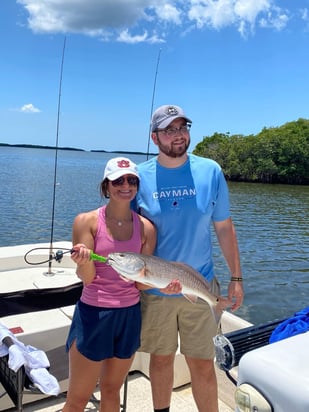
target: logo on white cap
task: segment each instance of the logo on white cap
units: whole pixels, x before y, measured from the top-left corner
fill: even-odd
[[[130,166],[130,162],[127,160],[123,159],[119,161],[117,161],[117,166],[120,168],[129,168]]]

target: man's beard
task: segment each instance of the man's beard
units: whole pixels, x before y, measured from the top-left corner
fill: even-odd
[[[177,158],[182,156],[186,153],[188,148],[190,144],[190,139],[189,137],[187,144],[184,140],[184,146],[178,146],[177,144],[176,149],[172,143],[170,146],[166,145],[163,144],[157,136],[157,143],[160,150],[163,153],[167,156],[173,158]]]

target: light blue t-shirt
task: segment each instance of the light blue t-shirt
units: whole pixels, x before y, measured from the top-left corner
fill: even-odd
[[[170,261],[178,261],[187,263],[197,270],[210,282],[214,276],[212,254],[211,231],[213,221],[222,221],[230,217],[229,198],[227,185],[220,166],[213,160],[189,154],[188,159],[183,165],[177,168],[167,168],[160,165],[155,157],[137,166],[140,177],[140,185],[136,200],[136,210],[154,223],[157,229],[157,246],[154,254]],[[158,290],[151,289],[146,292],[162,295]]]

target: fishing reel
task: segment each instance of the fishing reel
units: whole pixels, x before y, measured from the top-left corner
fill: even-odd
[[[74,249],[70,249],[64,248],[62,250],[51,247],[52,248],[48,247],[44,248],[40,247],[41,248],[34,248],[30,250],[24,255],[24,259],[27,264],[32,265],[39,265],[51,262],[54,260],[59,263],[62,261],[64,254],[72,253]],[[39,251],[43,251],[45,250],[49,250],[48,257],[49,258],[44,258],[42,261],[42,254],[35,254],[32,252]]]

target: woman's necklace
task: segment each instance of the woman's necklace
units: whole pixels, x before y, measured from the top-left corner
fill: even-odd
[[[120,219],[113,217],[107,215],[107,212],[106,214],[106,218],[111,221],[116,223],[118,227],[124,226],[123,225],[123,224],[132,222],[132,216],[129,217],[131,218],[124,219]]]
[[[124,222],[120,220],[114,219],[115,220],[117,225],[120,227],[122,226]]]
[[[114,221],[117,225],[119,227],[123,226],[123,224],[131,223],[132,219],[127,219],[121,220],[111,217],[107,217],[108,220]]]

